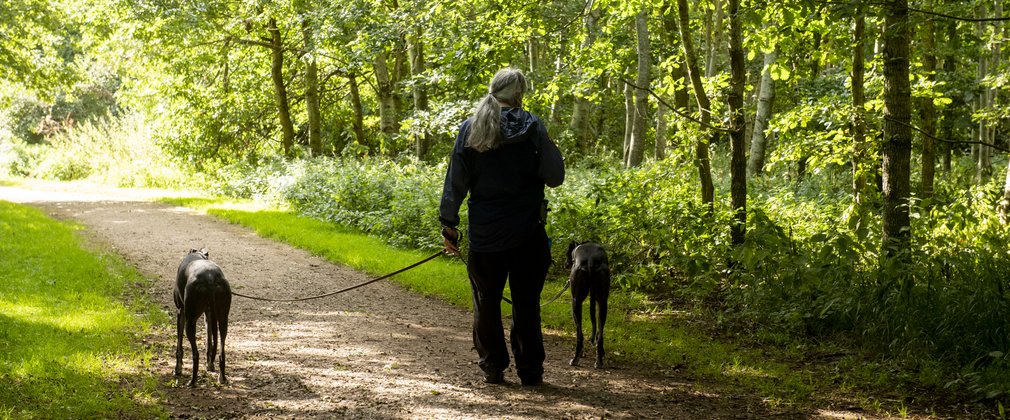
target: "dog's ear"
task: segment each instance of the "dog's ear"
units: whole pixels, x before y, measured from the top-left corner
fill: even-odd
[[[573,253],[574,249],[579,245],[573,240],[571,240],[566,253],[565,262],[563,266],[565,269],[569,269],[573,266],[574,262],[574,258]]]
[[[200,254],[204,256],[204,258],[209,259],[209,251],[206,247],[202,247],[199,251]]]

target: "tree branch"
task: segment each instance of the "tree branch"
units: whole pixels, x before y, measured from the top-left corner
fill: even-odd
[[[938,12],[907,7],[907,11],[954,20],[979,23],[990,22],[997,22],[1010,21],[1010,17],[982,18],[970,18],[946,14]],[[852,2],[837,1],[823,0],[818,3],[833,5],[852,5]],[[864,3],[864,5],[876,7],[888,6],[883,3]]]
[[[910,124],[898,120],[892,117],[885,116],[884,119],[898,124],[907,127],[935,140],[950,144],[975,144],[985,146],[1008,153],[1010,153],[1010,150],[996,145],[978,141],[964,141],[952,140],[938,137]]]
[[[711,130],[726,133],[732,132],[731,129],[721,127],[717,127],[707,124],[696,118],[686,114],[679,110],[679,108],[671,105],[662,98],[650,88],[638,86],[622,77],[617,78],[632,87],[639,90],[644,90],[677,115],[683,118],[696,123],[702,127]]]
[[[237,42],[237,43],[252,46],[258,46],[270,49],[275,49],[276,47],[274,44],[259,40],[242,38],[236,37],[228,34],[227,39]]]

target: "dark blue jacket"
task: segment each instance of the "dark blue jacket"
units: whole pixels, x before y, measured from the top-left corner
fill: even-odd
[[[483,153],[464,146],[473,120],[469,119],[462,124],[455,142],[444,184],[439,217],[441,223],[446,226],[456,227],[460,221],[458,213],[464,198],[469,194],[468,207],[469,228],[468,233],[470,251],[492,252],[510,249],[521,245],[539,230],[540,206],[544,198],[544,186],[557,187],[563,182],[565,173],[564,162],[560,152],[548,136],[544,123],[536,116],[519,108],[504,108],[502,114],[503,145]]]

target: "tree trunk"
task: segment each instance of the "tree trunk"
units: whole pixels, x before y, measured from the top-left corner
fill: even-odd
[[[743,92],[747,85],[746,62],[743,53],[743,31],[740,20],[740,0],[729,0],[729,67],[731,71],[729,86],[729,95],[726,99],[729,109],[729,142],[732,153],[729,166],[729,189],[730,199],[733,210],[733,224],[729,230],[730,241],[735,245],[743,244],[747,226],[747,165],[746,142],[746,117],[743,113]]]
[[[920,195],[924,199],[931,197],[934,189],[935,168],[936,120],[936,108],[931,97],[921,98],[920,111],[921,127],[924,134],[922,138],[922,159]],[[922,23],[923,43],[923,70],[928,81],[934,81],[937,64],[937,60],[934,54],[935,48],[934,21],[930,17]]]
[[[701,115],[702,129],[707,130],[711,121],[710,102],[703,85],[691,36],[689,22],[689,11],[687,0],[677,0],[678,7],[679,27],[682,48],[684,50],[688,76],[690,79]],[[708,205],[712,209],[714,202],[714,187],[711,172],[711,163],[708,150],[709,140],[703,138],[698,140],[695,147],[695,163],[698,167],[701,185],[702,203]]]
[[[749,172],[755,176],[763,173],[768,136],[766,132],[771,114],[775,95],[774,88],[774,83],[771,76],[770,69],[776,59],[776,51],[764,53],[764,64],[759,89],[759,97],[754,122],[748,166]]]
[[[687,87],[691,85],[685,65],[681,64],[673,69],[671,72],[672,77],[675,84],[674,93],[674,107],[679,110],[687,111],[690,106],[690,95]]]
[[[267,28],[270,38],[272,63],[271,68],[271,76],[274,88],[275,99],[278,110],[278,116],[282,131],[282,150],[284,155],[288,157],[293,156],[294,134],[293,124],[291,119],[286,89],[283,76],[284,59],[283,50],[283,40],[275,18],[269,18]]]
[[[688,111],[690,98],[687,89],[689,83],[684,63],[680,63],[671,69],[671,78],[673,86],[673,107],[682,112]],[[678,13],[676,8],[677,6],[669,0],[665,0],[663,8],[663,17],[662,21],[666,40],[668,47],[679,48],[679,31],[677,21]],[[660,138],[658,127],[657,129],[657,159],[661,158],[658,152]],[[665,157],[666,141],[669,136],[665,134],[662,136],[664,149],[663,157]],[[681,120],[678,119],[676,124],[678,131],[681,126]],[[667,111],[666,105],[661,105],[661,111]],[[661,118],[659,113],[657,113],[657,119]]]
[[[805,154],[800,156],[797,162],[797,181],[802,181],[806,175],[809,157]],[[815,80],[819,77],[820,66],[819,57],[815,54],[811,54],[810,61],[810,68],[811,78]],[[816,32],[813,35],[813,45],[811,51],[820,51],[822,39],[820,33]],[[817,14],[820,15],[820,9],[817,9]]]
[[[559,45],[554,63],[554,72],[553,76],[554,80],[558,80],[564,71],[565,63],[562,58],[567,56],[568,40],[564,37],[558,40]],[[561,115],[562,99],[567,96],[566,92],[559,92],[550,105],[549,120],[552,126],[562,125]]]
[[[608,119],[606,114],[599,109],[601,107],[596,106],[597,110],[595,113],[595,118],[593,132],[595,134],[603,133],[606,127],[607,121]],[[604,74],[598,75],[597,86],[598,91],[603,92],[608,90],[612,83],[612,78]]]
[[[628,162],[628,167],[638,167],[644,159],[644,154],[648,121],[648,89],[651,84],[650,72],[651,62],[651,50],[647,18],[649,13],[643,9],[635,18],[636,25],[638,57],[638,73],[636,83],[637,87],[635,94],[635,107],[629,157]]]
[[[419,25],[414,31],[414,33],[408,41],[408,53],[412,78],[412,93],[415,111],[426,112],[429,110],[429,106],[426,86],[424,80],[424,74],[426,67],[425,61],[422,29]],[[423,160],[428,153],[430,146],[430,139],[429,135],[426,131],[415,139],[415,150],[417,158]]]
[[[626,167],[629,166],[631,146],[632,134],[634,127],[634,116],[635,112],[634,99],[634,89],[630,84],[624,83],[625,113],[625,128],[623,146],[623,153],[622,158]]]
[[[403,80],[410,78],[410,69],[405,36],[401,34],[397,39],[393,46],[393,70],[391,74],[390,92],[393,97],[395,126],[398,131],[400,127],[400,123],[399,116],[402,115],[405,108],[403,101],[403,97],[397,90]]]
[[[1003,196],[998,206],[1000,222],[1005,225],[1010,223],[1010,162],[1008,162],[1004,184]]]
[[[723,5],[724,0],[713,0],[714,12],[714,16],[711,23],[711,35],[709,39],[708,51],[704,76],[710,78],[716,75],[718,67],[717,62],[720,50],[722,52],[723,33],[722,31],[724,18]]]
[[[592,116],[595,108],[592,102],[588,99],[591,94],[591,89],[579,89],[574,92],[574,103],[570,127],[574,136],[578,150],[583,154],[589,154],[592,146],[595,135],[592,123]],[[595,1],[593,7],[587,12],[584,22],[586,34],[581,45],[581,54],[589,54],[591,49],[595,42],[599,28],[597,24],[601,11],[595,7]],[[586,75],[580,72],[579,78],[584,84]]]
[[[307,53],[305,80],[306,88],[305,98],[308,121],[308,128],[310,151],[313,157],[322,155],[321,117],[320,106],[320,102],[318,92],[319,85],[318,78],[318,67],[315,55],[315,48],[313,37],[312,28],[308,20],[303,20],[302,25],[304,42]]]
[[[885,3],[885,29],[883,34],[884,52],[884,87],[883,162],[882,167],[884,204],[882,208],[883,254],[890,256],[905,255],[909,249],[911,233],[909,212],[910,182],[910,161],[912,138],[910,126],[910,106],[909,59],[910,29],[908,25],[908,9],[907,0],[891,0]]]
[[[1008,163],[1004,186],[1003,197],[999,205],[999,214],[1001,222],[1005,225],[1010,221],[1010,163]],[[993,48],[993,52],[996,62],[995,67],[999,69],[1002,56],[1002,51],[1001,47],[1002,41],[997,41]],[[1006,40],[1007,33],[1003,21],[997,23],[996,33]],[[1003,14],[1002,2],[996,2],[996,16],[1001,18]],[[998,94],[998,89],[993,89],[994,95]],[[993,138],[993,145],[995,142],[995,138]],[[995,136],[994,127],[992,130]]]
[[[527,46],[526,44],[528,63],[529,67],[527,71],[530,75],[534,74],[540,67],[538,50],[539,50],[537,39],[531,36],[527,41]]]
[[[354,112],[353,129],[355,134],[356,142],[360,145],[365,146],[369,146],[364,130],[363,120],[364,116],[359,87],[356,75],[352,73],[348,75],[348,80],[350,91],[351,101],[351,105]]]
[[[984,116],[978,120],[976,140],[980,143],[975,150],[976,172],[976,182],[980,184],[984,183],[986,178],[991,174],[991,161],[989,157],[989,148],[983,145],[989,143],[990,134],[989,131],[989,123]],[[984,113],[991,108],[992,103],[991,98],[991,91],[985,87],[983,82],[990,72],[990,65],[991,59],[988,54],[980,54],[978,64],[977,82],[984,87],[978,99],[978,104],[976,113]],[[981,22],[976,22],[976,32],[980,38],[985,39],[985,23]],[[985,6],[980,4],[976,10],[977,17],[981,18],[986,14],[985,10]]]
[[[868,146],[865,138],[866,124],[864,115],[865,109],[865,86],[864,82],[865,68],[865,18],[862,4],[858,3],[854,19],[852,41],[853,48],[852,53],[851,87],[852,101],[852,112],[851,117],[853,150],[852,161],[853,197],[855,206],[860,218],[862,218],[862,208],[867,191],[872,170],[869,164]]]
[[[1003,66],[1002,61],[1002,37],[1005,35],[1002,29],[1005,23],[997,20],[993,25],[994,34],[990,54],[990,72],[998,73]],[[985,159],[983,167],[983,182],[989,178],[992,174],[992,156],[994,149],[990,147],[984,147],[985,153]],[[989,88],[987,92],[988,108],[993,109],[1001,109],[998,105],[998,100],[1000,88],[994,85]],[[986,126],[986,131],[988,135],[987,144],[992,145],[996,145],[996,131],[999,120],[990,120]],[[1002,2],[998,1],[994,3],[994,14],[996,19],[1003,19],[1003,6]]]
[[[226,98],[230,96],[231,90],[230,77],[230,60],[229,56],[231,49],[231,43],[230,39],[226,39],[224,43],[224,47],[222,50],[223,57],[222,58],[223,69],[222,86],[222,92],[225,94]]]
[[[731,160],[731,204],[734,214],[734,222],[731,228],[731,241],[733,245],[741,245],[745,242],[746,221],[747,182],[746,171],[747,160],[746,151],[746,120],[744,112],[744,95],[746,84],[745,55],[742,42],[742,24],[740,14],[740,0],[729,0],[730,32],[729,45],[731,72],[730,90],[727,100],[730,113],[730,141],[732,153]]]
[[[666,140],[668,127],[668,123],[667,119],[668,109],[666,105],[661,102],[657,105],[655,117],[656,121],[655,132],[656,138],[654,151],[656,160],[659,161],[666,158],[667,141]]]
[[[948,46],[948,53],[944,58],[943,69],[946,74],[954,74],[957,70],[957,56],[960,49],[960,39],[956,22],[951,21],[947,22]],[[964,105],[959,97],[953,97],[953,103],[945,107],[942,127],[944,139],[953,139],[954,133],[955,118],[954,114],[957,104]],[[942,171],[945,173],[950,173],[950,167],[952,151],[952,145],[948,143],[943,143],[940,150],[942,155],[941,164]]]
[[[376,95],[379,99],[380,129],[385,134],[390,135],[394,134],[398,131],[396,98],[394,96],[394,83],[388,67],[388,53],[385,50],[377,55],[374,61],[374,70],[376,81]]]

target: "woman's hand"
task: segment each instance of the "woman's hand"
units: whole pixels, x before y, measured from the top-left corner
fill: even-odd
[[[459,254],[459,232],[456,228],[448,226],[443,226],[441,232],[446,254],[454,256]]]

